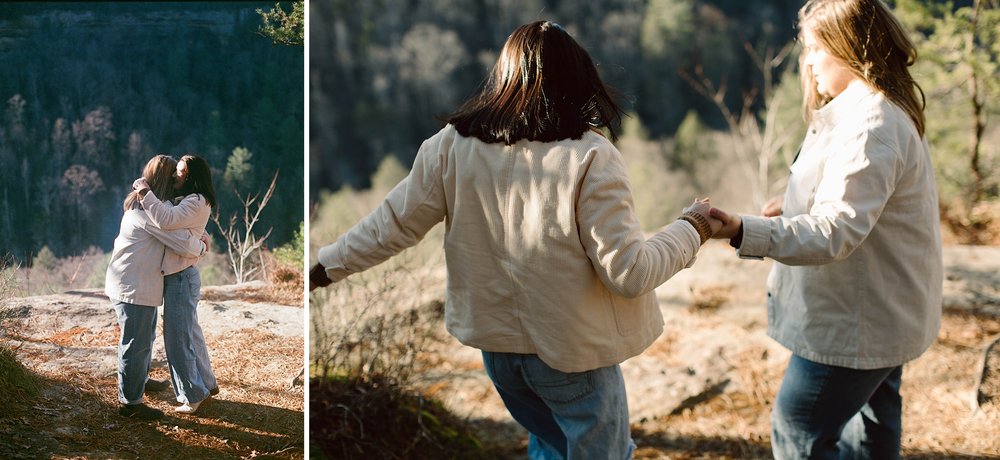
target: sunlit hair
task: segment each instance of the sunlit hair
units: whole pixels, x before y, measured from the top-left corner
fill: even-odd
[[[176,168],[177,161],[171,157],[166,155],[157,155],[150,159],[143,169],[142,176],[148,184],[152,193],[157,197],[161,199],[168,198],[173,195],[173,188],[175,181],[174,175]],[[142,209],[139,193],[133,189],[126,197],[123,203],[123,210],[126,211],[133,209]]]
[[[182,186],[176,191],[176,196],[184,196],[195,193],[202,195],[210,207],[216,207],[216,196],[212,180],[211,171],[210,167],[206,160],[196,155],[190,154],[186,154],[180,158],[187,165],[187,176]]]
[[[590,128],[606,128],[614,141],[617,137],[616,129],[620,123],[622,112],[610,93],[610,89],[601,80],[589,54],[559,25],[548,21],[540,21],[520,26],[508,38],[492,71],[477,93],[444,119],[455,126],[460,135],[477,138],[488,143],[502,142],[509,145],[523,139],[546,142],[569,138],[578,139]]]
[[[829,54],[847,67],[851,73],[885,95],[888,99],[902,108],[912,119],[919,133],[923,136],[925,125],[924,110],[926,103],[923,91],[910,74],[909,68],[916,60],[918,52],[899,21],[880,0],[809,0],[799,11],[799,39],[802,40],[802,30],[809,29],[819,43]],[[803,110],[807,121],[811,120],[812,112],[826,104],[830,99],[817,93],[815,77],[804,63],[807,54],[804,50],[800,58],[801,81],[804,95]]]

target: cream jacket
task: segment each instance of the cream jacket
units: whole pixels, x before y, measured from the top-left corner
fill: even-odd
[[[798,159],[792,165],[781,217],[743,216],[744,237],[738,254],[745,258],[771,257],[776,261],[768,281],[769,335],[803,358],[829,365],[859,369],[873,369],[900,365],[922,354],[937,336],[940,324],[943,275],[938,203],[934,174],[926,140],[920,137],[906,112],[858,80],[816,113]]]
[[[199,194],[191,194],[184,197],[175,205],[169,201],[161,201],[150,190],[142,197],[141,202],[146,213],[153,225],[163,230],[170,230],[187,229],[200,237],[204,232],[212,210],[205,199]],[[164,276],[179,272],[195,264],[203,253],[199,253],[194,256],[171,251],[167,251],[164,257],[161,272]]]
[[[444,220],[447,279],[445,319],[448,331],[466,345],[488,351],[535,354],[552,367],[569,373],[617,364],[641,352],[661,334],[663,322],[653,289],[693,262],[701,241],[697,232],[688,222],[676,221],[646,240],[640,230],[622,155],[605,137],[589,131],[579,139],[548,143],[521,141],[513,145],[489,144],[460,135],[449,125],[421,145],[409,175],[388,194],[383,204],[334,243],[319,250],[319,261],[334,281],[373,266],[417,242],[437,223]]]
[[[200,240],[200,234],[184,229],[169,231],[162,230],[152,223],[143,210],[129,210],[124,213],[119,234],[115,240],[110,262],[106,273],[105,292],[113,302],[123,302],[136,305],[156,307],[162,304],[164,287],[161,271],[166,254],[183,254],[190,257],[196,257],[202,250],[203,244]]]

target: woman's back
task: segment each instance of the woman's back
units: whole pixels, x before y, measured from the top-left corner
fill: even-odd
[[[450,332],[467,345],[488,350],[539,355],[548,365],[567,372],[612,365],[639,353],[662,332],[662,319],[652,290],[692,262],[700,243],[699,234],[687,223],[676,223],[646,239],[641,232],[632,203],[630,187],[620,153],[606,138],[589,130],[579,139],[544,143],[521,140],[509,146],[461,136],[450,124],[422,144],[409,176],[389,193],[383,205],[332,245],[320,250],[319,259],[338,278],[367,268],[416,243],[435,223],[446,220],[445,249],[447,264],[446,323]]]

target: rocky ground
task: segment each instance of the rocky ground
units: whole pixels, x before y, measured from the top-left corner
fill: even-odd
[[[790,353],[766,336],[765,281],[771,262],[741,261],[725,243],[709,242],[694,267],[680,273],[657,290],[665,320],[665,333],[643,354],[623,363],[638,458],[770,458],[770,409]],[[904,367],[903,392],[905,402],[903,451],[906,458],[1000,458],[1000,368],[1000,346],[986,356],[985,347],[1000,335],[1000,248],[953,246],[946,247],[944,321],[938,340],[926,354]],[[442,400],[453,411],[480,428],[481,435],[511,447],[512,456],[525,452],[526,433],[510,418],[482,370],[480,353],[446,337],[441,327],[442,341],[430,352],[424,354],[418,385],[424,393]],[[984,360],[992,365],[981,375]],[[974,405],[979,387],[981,406]]]
[[[204,287],[198,318],[204,331],[221,392],[194,416],[175,415],[172,408],[177,405],[171,390],[146,396],[146,403],[167,413],[162,421],[145,423],[117,416],[116,369],[117,320],[110,301],[98,290],[76,291],[55,295],[13,299],[7,304],[13,319],[5,324],[3,342],[16,349],[19,360],[41,380],[40,397],[18,414],[0,414],[0,458],[250,458],[255,457],[302,458],[304,454],[304,391],[300,374],[303,364],[304,311],[301,305],[260,302],[260,293],[274,288],[266,285]],[[163,380],[168,379],[161,337],[157,335],[151,377]]]

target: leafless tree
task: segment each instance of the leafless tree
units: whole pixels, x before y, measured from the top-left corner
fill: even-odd
[[[269,187],[262,198],[259,193],[244,196],[237,190],[233,189],[243,208],[242,216],[233,213],[225,225],[221,222],[219,212],[215,213],[212,218],[225,239],[227,244],[227,253],[237,284],[249,281],[253,275],[264,269],[263,261],[255,261],[253,255],[261,257],[260,250],[273,229],[269,228],[260,238],[254,232],[255,226],[259,223],[261,214],[273,195],[278,177],[278,172],[276,172]]]
[[[746,177],[754,205],[760,207],[766,202],[776,184],[771,175],[771,167],[789,140],[790,133],[775,121],[782,102],[773,92],[774,71],[786,60],[795,44],[790,43],[776,53],[770,47],[763,56],[757,53],[750,44],[745,44],[745,48],[761,72],[763,79],[763,95],[758,88],[744,94],[740,113],[734,113],[725,102],[727,87],[725,81],[717,85],[712,80],[705,76],[700,66],[695,68],[694,75],[681,71],[680,75],[698,92],[713,102],[721,112],[729,128],[732,147],[739,165]],[[764,108],[759,112],[763,115],[760,119],[754,109],[754,104],[759,95],[764,102]]]

